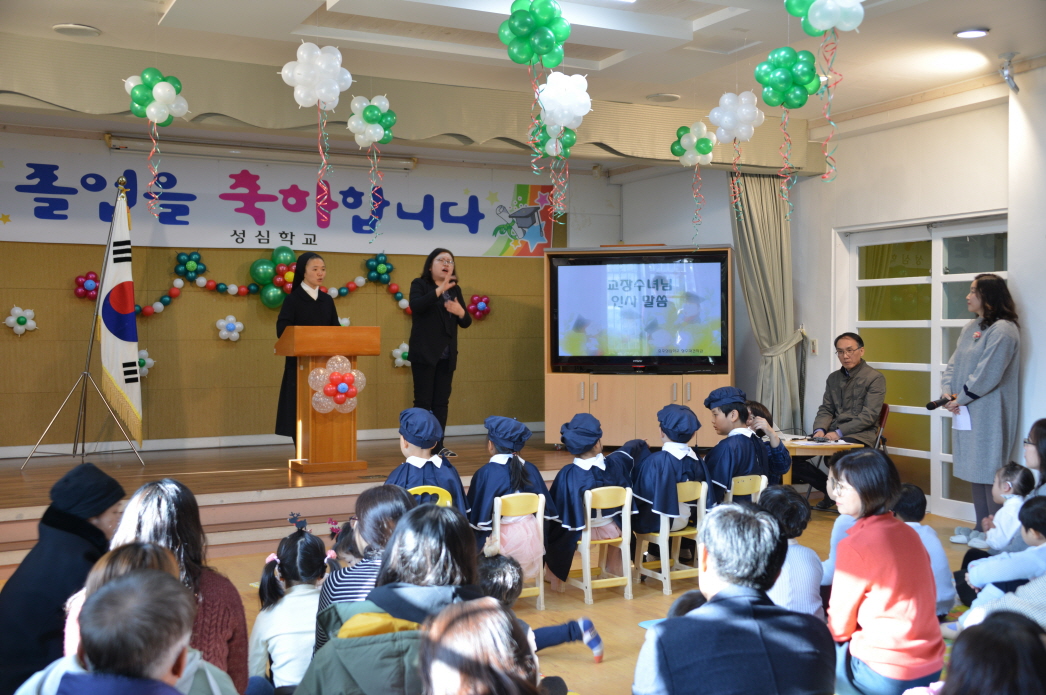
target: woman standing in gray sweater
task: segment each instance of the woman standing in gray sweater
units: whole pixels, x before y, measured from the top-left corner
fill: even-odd
[[[1019,330],[1014,302],[1003,279],[993,274],[980,274],[973,280],[967,299],[967,308],[978,316],[964,327],[942,379],[942,396],[952,398],[944,407],[956,415],[962,405],[969,409],[972,430],[959,430],[952,426],[953,450],[953,472],[956,477],[971,482],[978,530],[982,530],[983,520],[998,509],[991,492],[995,471],[1009,461],[1018,432]]]

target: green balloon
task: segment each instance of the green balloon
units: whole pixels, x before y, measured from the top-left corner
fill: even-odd
[[[679,141],[677,140],[670,145],[670,149],[673,156],[679,157],[684,155],[686,151]]]
[[[530,12],[538,26],[546,26],[561,15],[561,9],[556,0],[533,0],[530,8]]]
[[[389,273],[380,273],[378,280],[383,284],[388,285],[391,279]]]
[[[797,62],[797,53],[793,48],[786,46],[776,50],[772,61],[775,67],[782,68],[789,68]]]
[[[809,83],[816,75],[816,68],[811,63],[798,62],[791,67],[793,83],[803,85]]]
[[[362,114],[364,121],[370,124],[374,124],[379,123],[382,113],[379,107],[373,104],[370,104],[363,109]]]
[[[150,91],[159,82],[163,81],[164,77],[161,71],[154,67],[150,67],[143,70],[140,75],[142,82]]]
[[[568,128],[564,128],[561,135],[560,140],[563,147],[573,147],[577,140],[576,131]]]
[[[228,286],[224,283],[217,283],[216,287],[216,291],[220,294],[224,294],[228,288]]]
[[[543,151],[545,146],[551,138],[543,127],[537,135],[537,142]]]
[[[563,43],[568,40],[571,33],[571,26],[568,20],[560,16],[555,19],[547,25],[555,37],[558,43]]]
[[[130,103],[130,109],[131,113],[137,117],[142,118],[146,118],[146,107],[132,100]]]
[[[796,109],[800,108],[806,104],[808,99],[808,94],[806,88],[800,85],[795,85],[786,92],[784,99],[784,105],[790,109]]]
[[[163,121],[156,124],[161,127],[166,127],[172,124],[174,120],[174,116],[169,114],[168,118]]]
[[[198,262],[196,261],[190,260],[185,263],[185,267],[187,271],[197,271],[198,267]]]
[[[380,274],[386,274],[388,271],[386,264],[382,263],[380,263],[376,266],[375,270]]]
[[[787,12],[793,16],[798,17],[805,17],[810,7],[813,3],[813,0],[784,0],[784,6]]]
[[[820,91],[821,87],[821,82],[819,77],[816,77],[808,83],[803,86],[809,95],[815,95]]]
[[[404,296],[402,292],[396,292],[393,296],[395,297],[394,298],[397,302],[403,299],[403,295]]]
[[[685,135],[691,132],[689,126],[681,126],[677,128],[676,135],[677,139],[681,139]]]
[[[511,4],[510,13],[511,15],[518,11],[523,10],[529,10],[531,6],[531,0],[516,0]]]
[[[401,359],[405,361],[409,361],[409,352],[405,352],[401,353]]]
[[[768,61],[764,61],[757,65],[754,71],[754,76],[757,82],[764,86],[768,85],[770,76],[774,69],[773,65]]]
[[[144,368],[146,363],[144,358],[140,358],[138,361],[138,365],[140,368]]]
[[[793,82],[791,70],[783,68],[778,68],[772,72],[767,86],[771,87],[783,93],[791,87]]]
[[[367,277],[368,281],[373,282],[377,282],[379,278],[378,273],[374,270],[368,271]]]
[[[368,270],[374,270],[377,268],[378,262],[375,257],[371,259],[366,260],[365,265]]]
[[[391,128],[386,128],[383,136],[378,142],[381,144],[387,144],[391,142],[394,137],[393,132]]]
[[[386,130],[391,128],[397,123],[397,116],[395,112],[390,109],[380,115],[379,124]]]
[[[500,24],[498,31],[498,36],[500,41],[507,46],[516,38],[509,25],[509,21],[507,19]]]
[[[810,24],[807,17],[803,17],[801,23],[802,28],[805,33],[810,36],[817,37],[821,36],[825,33],[822,31],[817,29]]]
[[[257,283],[250,283],[248,286],[248,290],[250,294],[256,294],[259,292],[260,288]]]
[[[549,28],[545,26],[538,26],[531,34],[529,38],[532,49],[536,55],[543,55],[555,48],[557,44],[554,36]]]
[[[560,65],[564,58],[564,50],[561,44],[557,44],[553,49],[541,56],[541,62],[544,67],[549,68],[554,68]]]
[[[281,288],[271,284],[266,284],[261,289],[259,294],[263,305],[271,309],[279,309],[283,302],[285,295]]]
[[[295,262],[296,257],[292,249],[286,246],[279,246],[272,251],[271,258],[272,262],[276,265],[289,265]]]
[[[534,18],[530,11],[524,10],[519,10],[512,13],[509,19],[509,26],[513,34],[519,37],[528,37],[536,25]]]
[[[176,94],[180,94],[183,87],[181,81],[177,77],[171,76],[166,76],[163,81],[166,81],[174,87]]]
[[[816,64],[816,59],[815,54],[808,50],[801,50],[797,52],[797,61],[802,63]]]
[[[762,92],[762,98],[765,104],[769,106],[776,106],[781,105],[784,99],[784,93],[770,86],[765,86]]]
[[[143,84],[139,84],[132,88],[131,93],[131,99],[135,102],[143,106],[147,106],[153,100],[152,89]]]
[[[704,155],[711,153],[713,148],[712,141],[708,138],[699,138],[696,143],[695,148],[698,153]]]
[[[528,40],[517,36],[508,47],[508,55],[511,60],[518,64],[524,64],[529,63],[534,56],[533,50]]]
[[[16,320],[17,324],[23,326],[27,324],[28,320],[25,316],[18,316]]]
[[[562,147],[559,157],[562,159],[567,159],[570,157],[571,151],[569,147]]]
[[[262,258],[254,261],[250,268],[250,275],[253,280],[261,285],[265,285],[270,284],[275,276],[275,264],[269,259]]]

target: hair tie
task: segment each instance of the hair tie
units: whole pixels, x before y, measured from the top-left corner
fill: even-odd
[[[274,553],[270,553],[265,560],[265,565],[271,562],[275,562],[278,566],[280,563],[278,556]]]
[[[332,560],[337,560],[338,556],[336,552],[332,549],[331,549],[329,550],[328,550],[326,555],[327,559]]]
[[[332,518],[328,518],[327,523],[329,527],[330,531],[330,536],[332,540],[335,540],[340,532],[341,526],[336,520]]]
[[[301,513],[291,513],[288,518],[288,522],[296,527],[296,529],[302,531],[306,530],[307,524],[307,519],[301,517]]]

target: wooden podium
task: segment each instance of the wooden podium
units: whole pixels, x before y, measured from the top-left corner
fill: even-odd
[[[289,467],[296,472],[311,473],[366,469],[367,462],[357,459],[357,409],[350,413],[319,413],[312,406],[311,401],[313,392],[307,380],[313,369],[324,368],[330,356],[342,355],[351,360],[352,368],[356,369],[358,355],[380,355],[380,327],[288,326],[275,345],[276,355],[296,357],[298,362],[297,395],[297,441],[296,458],[289,461]]]

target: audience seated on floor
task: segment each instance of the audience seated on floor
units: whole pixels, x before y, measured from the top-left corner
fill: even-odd
[[[943,620],[954,606],[956,595],[955,585],[946,554],[936,531],[931,526],[921,524],[926,514],[926,496],[922,489],[915,485],[906,483],[902,485],[901,495],[893,506],[893,515],[907,524],[917,532],[930,558],[935,581],[937,601],[936,611],[939,619]]]
[[[825,615],[820,592],[820,588],[823,571],[821,562],[815,550],[799,544],[798,540],[809,523],[811,512],[806,500],[790,486],[769,486],[760,496],[759,506],[770,514],[778,523],[781,535],[787,542],[787,554],[779,576],[767,593],[771,600],[778,605],[797,612],[811,614],[823,620]]]

